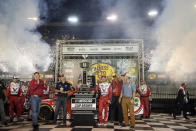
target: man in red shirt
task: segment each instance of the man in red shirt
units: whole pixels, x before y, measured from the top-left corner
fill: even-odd
[[[148,118],[149,114],[149,96],[151,96],[151,93],[150,88],[147,84],[146,86],[146,82],[143,80],[141,80],[141,86],[137,89],[137,93],[138,92],[140,96],[141,104],[142,104],[144,108],[142,109],[144,109],[143,116],[143,117]]]
[[[117,74],[116,73],[113,77],[114,79],[112,81],[112,94],[111,109],[111,122],[116,120],[116,119],[115,117],[119,118],[117,120],[119,121],[119,124],[122,124],[123,118],[122,109],[121,105],[118,101],[119,99],[119,97],[121,93],[123,82],[123,81],[119,75]]]
[[[29,92],[28,92],[30,96],[31,102],[32,118],[33,122],[33,126],[34,130],[38,129],[39,128],[38,123],[38,118],[37,120],[40,110],[41,102],[42,98],[41,98],[43,94],[43,90],[47,89],[46,88],[45,86],[44,88],[44,83],[40,78],[39,72],[35,72],[34,75],[34,79],[30,81]]]
[[[16,106],[17,115],[18,121],[22,121],[21,117],[20,119],[21,114],[21,110],[20,101],[22,94],[21,86],[18,82],[17,84],[17,79],[14,75],[13,79],[13,83],[12,81],[8,86],[7,91],[8,98],[10,105],[10,122],[13,122],[14,116],[14,106]]]

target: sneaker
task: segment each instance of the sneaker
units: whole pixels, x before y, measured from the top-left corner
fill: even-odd
[[[102,123],[98,123],[98,126],[102,126],[103,124]]]
[[[107,123],[104,123],[103,126],[106,127],[107,125]]]

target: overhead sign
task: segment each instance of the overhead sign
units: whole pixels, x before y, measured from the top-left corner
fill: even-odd
[[[103,45],[99,44],[101,45],[64,45],[63,48],[62,53],[65,54],[120,54],[118,53],[125,54],[138,53],[139,49],[139,46],[135,44],[125,45]]]

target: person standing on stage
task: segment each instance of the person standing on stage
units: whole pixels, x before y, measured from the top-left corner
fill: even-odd
[[[109,104],[111,103],[112,93],[112,87],[107,78],[105,77],[107,76],[103,77],[102,78],[102,82],[98,84],[96,88],[95,87],[95,91],[96,93],[99,89],[101,93],[101,95],[99,99],[99,124],[97,125],[102,126],[102,125],[106,126],[106,124],[108,117]],[[104,120],[102,114],[103,110],[104,108]]]
[[[58,84],[56,86],[55,92],[58,93],[58,97],[56,103],[56,107],[54,115],[54,123],[56,123],[58,114],[59,114],[59,110],[62,105],[63,109],[63,123],[66,127],[66,121],[67,111],[67,107],[68,95],[71,91],[72,92],[70,84],[66,81],[66,77],[62,74],[60,77],[60,82],[58,82]]]
[[[189,118],[187,116],[187,111],[188,97],[188,93],[186,93],[185,88],[188,86],[184,83],[183,82],[178,90],[176,99],[175,106],[173,114],[174,119],[176,119],[176,113],[179,108],[180,112],[182,109],[183,113],[183,116],[184,118],[189,120]]]
[[[30,96],[31,104],[32,116],[33,126],[34,130],[40,129],[39,128],[38,121],[38,117],[40,110],[41,102],[42,100],[43,90],[45,90],[44,83],[40,78],[39,72],[35,72],[34,75],[34,79],[30,81],[29,90],[28,95]]]
[[[43,90],[43,94],[42,99],[49,99],[50,86],[49,88],[48,83],[45,79],[44,82],[44,87],[47,89]]]
[[[120,104],[122,98],[122,106],[123,116],[125,123],[125,125],[123,123],[123,126],[128,126],[129,125],[128,116],[128,109],[130,113],[130,124],[131,124],[130,128],[134,128],[135,127],[135,123],[134,108],[134,99],[136,92],[136,86],[134,82],[132,81],[131,80],[131,75],[129,74],[125,74],[123,75],[124,77],[123,85],[122,89],[121,94],[119,98],[119,102]]]
[[[4,85],[3,81],[0,81],[0,113],[1,121],[3,125],[7,125],[7,121],[5,117],[4,104],[4,102],[8,102],[8,100],[6,92],[6,87]]]
[[[110,107],[111,105],[111,111],[110,109],[111,115],[111,122],[114,121],[115,121],[115,120],[116,115],[118,119],[117,119],[119,122],[119,124],[122,124],[123,119],[122,110],[121,104],[118,101],[121,93],[123,82],[123,81],[119,75],[117,74],[116,73],[113,77],[114,79],[112,81],[112,99],[111,103]]]
[[[26,80],[21,87],[22,91],[21,102],[20,100],[21,108],[21,114],[23,114],[25,110],[24,104],[27,94],[28,90],[28,86]]]
[[[147,85],[146,86],[146,82],[143,80],[141,80],[141,84],[139,88],[137,90],[138,94],[139,92],[141,103],[143,106],[144,111],[143,112],[143,116],[144,118],[148,118],[149,114],[149,98],[151,95],[150,87]]]
[[[10,122],[13,122],[14,116],[14,106],[16,106],[16,109],[18,121],[22,121],[21,117],[20,119],[21,115],[21,107],[20,102],[22,94],[22,91],[21,86],[17,81],[17,79],[14,75],[13,80],[8,86],[7,91],[8,98],[10,105],[10,109],[9,107],[10,113]]]

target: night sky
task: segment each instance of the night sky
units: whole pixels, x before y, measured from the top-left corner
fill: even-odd
[[[54,0],[41,0],[40,5],[40,18],[45,22],[37,29],[45,36],[47,43],[53,43],[57,39],[71,39],[74,35],[76,39],[110,39],[133,38],[141,38],[147,41],[152,41],[152,39],[146,37],[145,33],[150,34],[155,22],[158,17],[154,18],[150,18],[147,14],[150,9],[156,9],[160,15],[163,8],[163,0]],[[109,12],[113,12],[118,14],[118,21],[115,23],[108,23],[105,18],[111,13]],[[78,16],[79,20],[78,25],[73,25],[68,22],[67,18],[72,15]],[[125,32],[125,26],[132,28],[137,28],[137,26],[142,27],[142,29],[134,29],[137,34],[132,33],[130,34]],[[56,36],[49,40],[48,39],[48,35],[50,39],[52,36]],[[136,23],[139,21],[140,25]],[[134,22],[128,22],[133,21]]]

